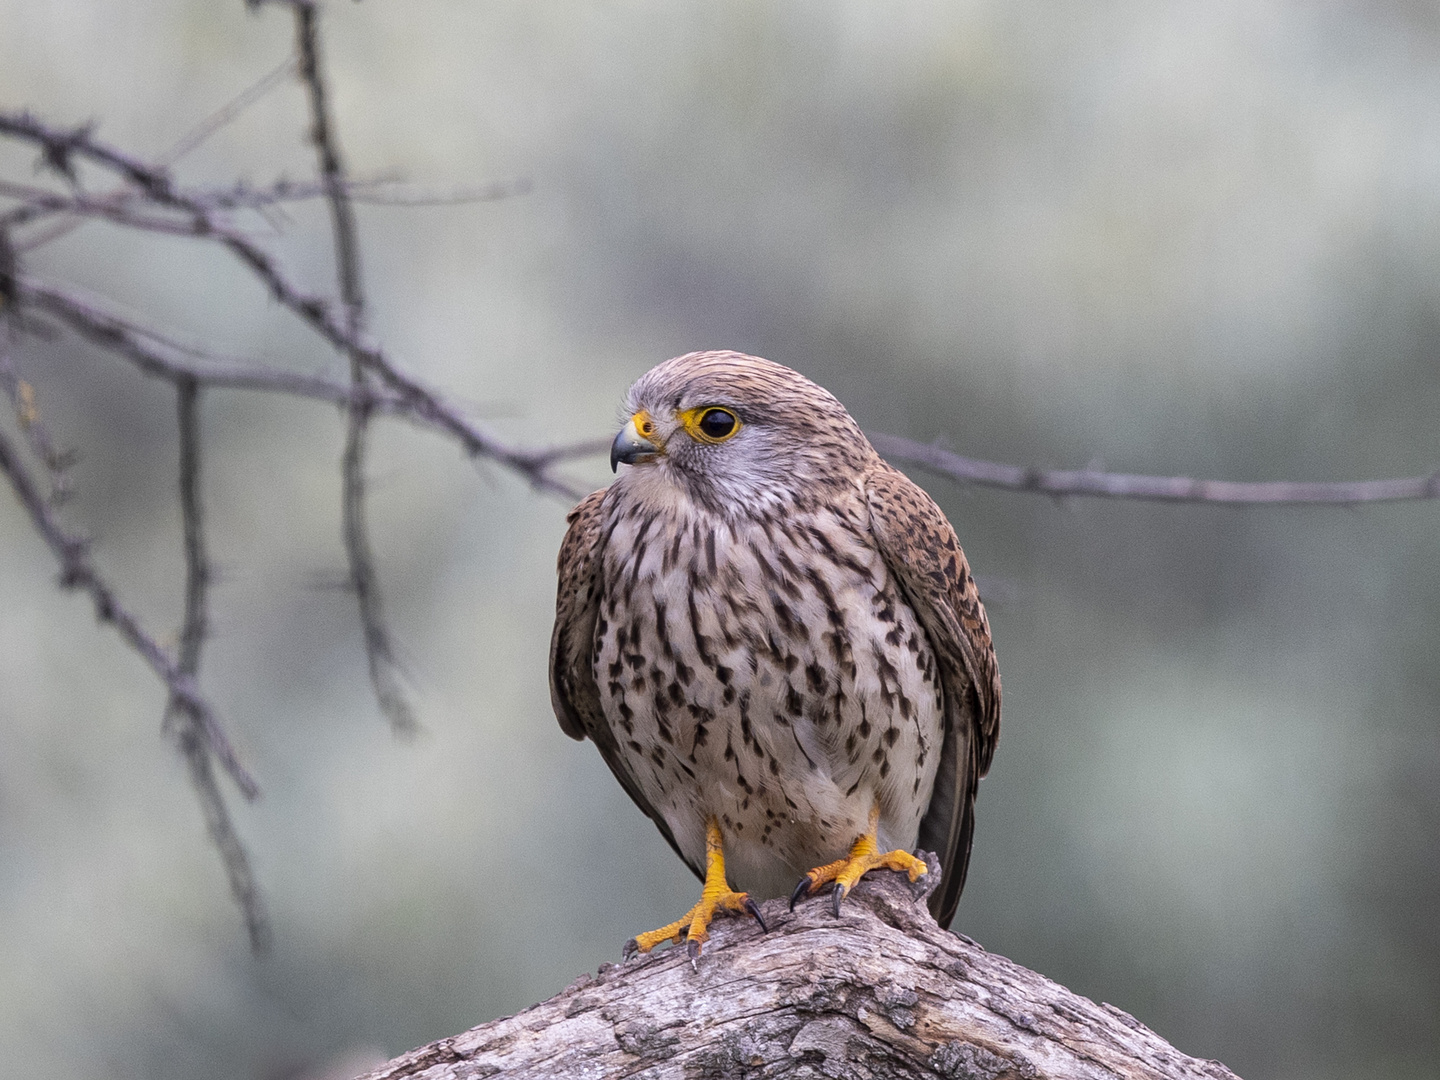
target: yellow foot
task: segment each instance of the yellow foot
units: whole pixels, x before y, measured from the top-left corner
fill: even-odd
[[[687,950],[692,959],[699,956],[704,942],[708,939],[709,925],[718,912],[750,913],[760,924],[763,931],[765,926],[757,905],[746,893],[727,890],[718,896],[704,898],[680,919],[656,930],[637,935],[627,946],[627,954],[647,953],[657,946],[667,942],[687,942]]]
[[[625,946],[624,954],[627,959],[637,953],[647,953],[659,945],[668,942],[685,943],[692,962],[699,958],[704,942],[708,939],[710,923],[718,912],[749,913],[760,925],[762,932],[767,929],[757,905],[746,893],[731,890],[726,880],[721,837],[718,825],[713,819],[707,826],[707,872],[701,900],[680,919],[656,930],[638,935]]]
[[[790,899],[791,911],[800,899],[814,894],[827,884],[833,883],[832,895],[835,915],[839,915],[842,900],[859,880],[869,871],[882,868],[907,873],[911,884],[928,872],[926,864],[916,856],[898,849],[885,853],[879,852],[876,836],[878,825],[878,807],[871,811],[868,831],[855,841],[848,856],[811,870],[800,880]]]

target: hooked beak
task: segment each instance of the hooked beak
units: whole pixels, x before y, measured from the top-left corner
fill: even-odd
[[[643,410],[633,415],[617,435],[611,446],[610,461],[612,472],[618,472],[618,462],[633,465],[652,461],[663,452],[663,444],[656,439],[655,425],[647,411]]]

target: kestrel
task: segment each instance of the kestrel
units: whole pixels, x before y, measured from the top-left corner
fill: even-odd
[[[954,530],[927,494],[881,459],[838,399],[800,374],[769,360],[723,351],[687,354],[655,366],[630,388],[625,407],[630,418],[613,442],[610,462],[627,466],[611,486],[588,496],[572,511],[558,561],[559,587],[550,661],[552,703],[562,729],[575,739],[591,738],[622,786],[704,884],[702,899],[683,919],[634,940],[639,951],[682,939],[696,957],[717,911],[758,911],[752,898],[792,894],[791,904],[829,884],[836,906],[863,874],[880,866],[922,876],[926,865],[909,852],[918,847],[939,852],[944,876],[929,902],[937,920],[948,927],[963,886],[971,847],[976,783],[988,770],[999,734],[1000,684],[987,617]]]

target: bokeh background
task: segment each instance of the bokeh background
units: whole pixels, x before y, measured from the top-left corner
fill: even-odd
[[[661,358],[700,347],[736,347],[793,365],[837,393],[864,425],[1003,461],[1240,479],[1354,479],[1431,472],[1440,461],[1440,18],[1432,4],[1365,1],[1034,2],[370,0],[325,7],[326,45],[344,146],[353,172],[446,187],[529,178],[530,195],[478,206],[360,211],[373,329],[404,365],[507,436],[530,445],[610,434],[627,383]],[[382,422],[370,470],[379,566],[426,732],[411,743],[392,739],[371,699],[338,537],[341,418],[326,406],[223,392],[206,398],[206,491],[221,582],[203,675],[266,791],[236,812],[274,916],[274,951],[252,958],[178,757],[160,738],[161,689],[80,599],[55,590],[55,566],[7,493],[0,496],[0,1066],[6,1075],[277,1079],[359,1066],[545,998],[692,902],[693,881],[588,747],[564,738],[549,712],[545,665],[563,507],[422,431]],[[1085,994],[1126,1008],[1190,1054],[1220,1058],[1248,1079],[1433,1077],[1440,1057],[1440,506],[1418,503],[1360,509],[1175,507],[971,491],[919,475],[950,515],[988,591],[1005,688],[1004,737],[980,796],[975,857],[955,928]],[[286,55],[289,15],[207,0],[0,2],[0,100],[64,125],[94,119],[103,137],[152,157]],[[180,566],[172,395],[116,360],[63,337],[25,343],[20,358],[54,432],[82,453],[69,519],[95,536],[97,558],[157,631],[179,624]],[[28,269],[233,353],[304,371],[345,369],[218,251],[89,225],[26,256]],[[190,183],[311,176],[301,89],[289,81],[177,166]],[[332,283],[324,208],[305,205],[254,227],[315,288]],[[6,175],[27,176],[33,153],[2,145]],[[609,476],[598,460],[571,470],[599,487]]]

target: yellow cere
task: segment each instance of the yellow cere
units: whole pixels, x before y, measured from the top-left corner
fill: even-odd
[[[733,437],[743,426],[738,417],[729,409],[720,406],[708,405],[694,408],[678,413],[678,417],[688,434],[697,441],[712,445],[724,442]],[[730,422],[728,430],[724,430],[726,421]]]
[[[643,409],[632,415],[631,419],[639,435],[644,438],[653,440],[656,434],[656,426],[648,411]]]

